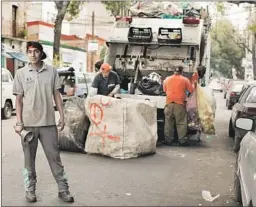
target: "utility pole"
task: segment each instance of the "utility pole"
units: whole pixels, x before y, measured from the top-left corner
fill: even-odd
[[[94,40],[94,33],[95,19],[95,14],[93,10],[92,15],[92,40]],[[93,67],[94,63],[94,51],[92,51],[91,54],[91,72],[94,72],[94,65]]]

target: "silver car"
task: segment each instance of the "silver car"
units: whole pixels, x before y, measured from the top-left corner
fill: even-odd
[[[256,118],[252,119],[244,118],[237,119],[235,124],[237,128],[243,129],[248,131],[244,137],[240,144],[240,150],[237,157],[235,172],[234,183],[234,195],[236,201],[242,203],[243,206],[256,206]]]

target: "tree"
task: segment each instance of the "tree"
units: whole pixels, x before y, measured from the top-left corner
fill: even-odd
[[[109,10],[114,17],[119,16],[129,15],[128,14],[128,9],[129,11],[128,7],[131,5],[130,1],[102,1],[103,4],[105,4],[107,10]]]
[[[228,78],[232,78],[232,68],[236,68],[237,76],[240,80],[244,78],[244,70],[241,65],[242,65],[242,60],[245,56],[245,47],[243,47],[237,43],[237,39],[242,39],[239,33],[235,31],[234,27],[231,22],[225,19],[223,19],[219,21],[218,20],[211,33],[212,40],[211,57],[211,68],[221,73]]]
[[[55,21],[54,30],[54,34],[53,53],[54,66],[59,66],[60,62],[60,54],[59,56],[60,50],[60,40],[62,27],[62,23],[64,18],[66,14],[69,14],[68,20],[71,20],[76,17],[79,13],[81,4],[82,4],[82,1],[70,0],[72,1],[54,1],[57,9],[57,15]]]

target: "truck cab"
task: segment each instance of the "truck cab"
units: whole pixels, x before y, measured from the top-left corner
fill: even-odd
[[[14,96],[12,91],[13,87],[13,78],[9,70],[4,68],[2,68],[2,75],[1,73],[2,79],[2,85],[1,83],[2,91],[1,110],[1,114],[3,119],[9,119],[11,116],[14,109],[15,111],[15,96]]]

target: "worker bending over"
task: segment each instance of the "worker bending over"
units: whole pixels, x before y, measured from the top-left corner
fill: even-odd
[[[100,68],[100,72],[96,75],[93,81],[89,95],[89,96],[93,96],[97,94],[99,95],[103,95],[112,97],[119,92],[120,88],[121,81],[117,73],[111,70],[111,66],[107,63],[103,63]]]

